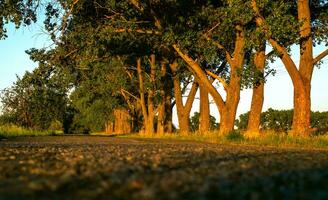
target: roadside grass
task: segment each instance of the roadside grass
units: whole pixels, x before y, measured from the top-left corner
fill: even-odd
[[[117,137],[138,138],[150,138],[167,139],[186,140],[197,141],[221,144],[245,145],[268,146],[276,147],[293,148],[322,149],[328,149],[328,134],[321,135],[309,137],[297,137],[288,135],[285,133],[281,133],[270,131],[263,132],[259,135],[251,137],[247,137],[247,135],[243,132],[238,131],[234,131],[226,135],[219,135],[215,132],[195,132],[187,134],[170,133],[166,133],[162,135],[155,134],[149,135],[141,134],[137,134],[117,135]],[[63,131],[46,130],[48,131],[38,131],[24,128],[13,125],[4,125],[0,127],[0,139],[15,137],[30,136],[48,136],[63,135]],[[96,133],[90,135],[109,135],[105,134]]]
[[[259,136],[253,137],[248,137],[242,132],[234,131],[224,136],[218,134],[214,132],[208,132],[204,133],[200,132],[196,132],[182,135],[175,133],[166,133],[162,135],[153,134],[153,135],[136,134],[134,135],[121,136],[119,137],[140,138],[177,139],[178,140],[188,140],[205,142],[221,144],[246,145],[267,146],[275,147],[292,148],[320,149],[328,149],[328,134],[308,137],[297,137],[288,135],[285,133],[279,133],[272,131],[263,132]]]
[[[13,125],[3,125],[1,126],[0,127],[0,139],[15,137],[26,136],[42,136],[57,135],[61,135],[64,134],[60,131],[49,130],[43,131],[38,131],[24,128]]]

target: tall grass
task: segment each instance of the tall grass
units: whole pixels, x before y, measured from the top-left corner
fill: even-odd
[[[226,135],[219,135],[214,132],[208,132],[204,133],[200,132],[190,133],[186,135],[180,135],[176,133],[173,133],[161,135],[152,134],[154,135],[141,135],[125,136],[127,137],[150,138],[158,138],[169,139],[186,140],[199,141],[212,143],[223,144],[245,145],[268,146],[290,148],[298,148],[323,149],[328,149],[328,134],[324,135],[315,136],[309,137],[297,137],[288,135],[284,133],[279,133],[271,131],[265,132],[256,137],[246,137],[243,132],[234,131]]]
[[[24,136],[43,136],[56,135],[60,135],[63,133],[60,131],[49,130],[45,131],[38,131],[24,128],[13,125],[3,125],[1,126],[0,127],[0,138],[6,138]]]

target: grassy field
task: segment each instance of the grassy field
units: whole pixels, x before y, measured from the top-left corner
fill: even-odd
[[[5,126],[0,126],[0,138],[7,138],[25,136],[42,136],[57,135],[61,135],[64,134],[60,131],[46,130],[48,131],[39,131],[28,129],[27,129],[13,125],[3,125]]]
[[[284,133],[268,132],[263,133],[257,137],[245,137],[242,133],[236,132],[231,133],[225,136],[218,135],[212,132],[204,133],[197,132],[186,135],[173,134],[155,135],[146,135],[138,134],[134,135],[122,136],[123,137],[151,138],[175,139],[182,140],[189,140],[206,142],[213,143],[224,144],[247,145],[266,146],[299,148],[320,149],[328,149],[328,134],[318,136],[314,136],[306,138],[300,137],[290,136]]]

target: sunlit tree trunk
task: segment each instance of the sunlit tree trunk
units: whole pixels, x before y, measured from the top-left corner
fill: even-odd
[[[172,64],[170,64],[170,67],[174,75],[173,74],[174,93],[177,111],[179,125],[180,133],[182,134],[186,134],[189,132],[190,128],[190,121],[189,117],[193,102],[198,88],[198,84],[194,81],[193,83],[186,101],[185,105],[183,105],[182,95],[181,88],[181,83],[179,77],[175,74],[177,70],[178,65],[176,62]]]
[[[283,63],[291,78],[294,88],[294,109],[293,122],[291,134],[299,136],[309,136],[311,133],[310,123],[311,103],[311,82],[314,66],[314,64],[319,61],[328,54],[328,50],[326,50],[320,54],[315,58],[313,58],[313,39],[311,31],[311,17],[310,4],[309,0],[297,0],[298,20],[301,24],[299,32],[300,40],[300,61],[299,68],[297,68],[295,62],[291,58],[286,48],[282,46],[275,40],[269,34],[269,41],[272,46],[281,54],[280,56]],[[263,26],[265,23],[265,19],[261,15],[257,6],[256,0],[252,0],[253,9],[257,15],[256,22],[259,27]]]
[[[293,118],[292,133],[296,135],[306,136],[306,135],[310,134],[310,124],[311,102],[311,80],[313,72],[314,65],[313,60],[313,40],[311,32],[311,17],[309,4],[309,0],[298,0],[298,19],[301,23],[300,32],[300,62],[299,71],[301,78],[300,83],[294,86],[294,113]]]
[[[173,131],[172,113],[173,106],[172,99],[172,95],[167,92],[165,104],[165,132],[168,133],[172,133]],[[171,88],[170,89],[171,91]]]
[[[229,84],[225,83],[222,79],[219,80],[223,85],[226,91],[227,95],[226,101],[223,100],[222,97],[213,85],[198,63],[193,60],[189,55],[185,53],[180,49],[178,45],[173,45],[173,47],[179,55],[188,65],[190,71],[194,73],[197,78],[197,80],[201,87],[205,87],[211,95],[214,101],[219,108],[220,116],[220,127],[219,134],[225,135],[234,130],[234,123],[236,115],[237,108],[239,103],[240,95],[241,81],[241,75],[243,67],[245,54],[244,49],[245,44],[244,31],[242,27],[238,26],[236,28],[237,32],[233,57],[226,51],[227,56],[226,57],[231,69],[230,80]],[[218,45],[220,49],[221,45]]]
[[[225,106],[222,110],[222,115],[220,115],[220,134],[224,135],[234,130],[234,124],[236,116],[237,109],[240,98],[240,82],[241,76],[236,73],[232,73],[233,77],[231,79],[227,93],[226,105]]]
[[[224,135],[234,130],[234,126],[236,115],[237,110],[240,98],[241,82],[241,75],[243,67],[245,54],[244,49],[245,43],[244,32],[241,27],[237,26],[236,28],[237,32],[236,37],[234,52],[233,54],[234,56],[232,60],[229,64],[231,69],[230,76],[230,82],[226,90],[227,95],[225,103],[220,116],[220,133]]]
[[[205,87],[200,87],[200,110],[199,127],[199,131],[202,132],[206,132],[210,130],[210,114],[209,99],[209,95]]]
[[[141,60],[142,59],[138,58],[137,63],[137,69],[139,81],[140,104],[141,106],[143,118],[143,125],[144,125],[143,129],[143,133],[147,135],[153,134],[154,132],[154,113],[153,96],[153,90],[151,87],[148,91],[148,98],[146,103],[144,84],[144,81],[141,66]],[[153,72],[153,66],[151,66],[151,70],[150,81],[151,82],[155,75],[156,74],[152,74]],[[153,59],[155,59],[154,56],[151,56],[151,65],[153,64]]]
[[[255,137],[259,135],[260,129],[261,115],[264,99],[264,80],[258,80],[254,83],[253,88],[253,90],[251,106],[249,114],[248,123],[246,134],[247,136],[251,137]],[[258,78],[263,78],[264,71],[266,59],[265,50],[265,45],[261,45],[260,49],[255,53],[254,58],[254,63],[256,70],[258,70],[262,76]]]
[[[165,113],[166,104],[166,100],[165,85],[165,80],[164,80],[166,73],[166,65],[163,61],[161,64],[161,83],[160,89],[161,101],[158,106],[157,108],[158,110],[157,130],[157,134],[162,135],[164,134],[165,130],[165,117],[166,111]]]

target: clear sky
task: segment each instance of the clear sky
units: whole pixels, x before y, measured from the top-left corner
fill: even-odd
[[[40,26],[36,24],[27,28],[21,28],[17,30],[12,26],[8,26],[9,34],[9,38],[0,41],[0,90],[11,85],[16,79],[16,74],[22,76],[26,70],[30,71],[37,65],[29,60],[29,56],[24,51],[33,47],[38,48],[47,47],[51,43],[48,37],[44,34],[42,34]],[[279,60],[271,65],[277,70],[275,77],[271,76],[269,77],[265,86],[265,99],[263,111],[269,108],[282,109],[291,109],[293,106],[293,89],[291,81],[282,63]],[[328,57],[325,57],[320,69],[316,68],[313,75],[312,88],[312,110],[317,111],[328,111]],[[238,114],[246,112],[249,110],[251,98],[251,90],[242,91],[240,102],[238,109]],[[297,47],[294,47],[292,53],[297,64],[299,60]],[[315,48],[314,55],[318,54],[328,47],[320,46]],[[216,117],[218,116],[217,107],[213,104],[211,106],[211,113]],[[199,100],[196,99],[192,112],[198,111],[198,107]],[[174,116],[175,120],[176,122],[176,116]]]
[[[6,26],[8,29],[8,35],[9,37],[4,40],[0,40],[0,90],[1,90],[11,85],[16,79],[16,74],[21,76],[27,71],[31,71],[37,65],[31,61],[25,51],[31,48],[41,48],[49,46],[51,42],[46,35],[42,33],[40,26],[37,23],[29,27],[23,27],[19,29],[15,29],[14,25],[10,25]]]

